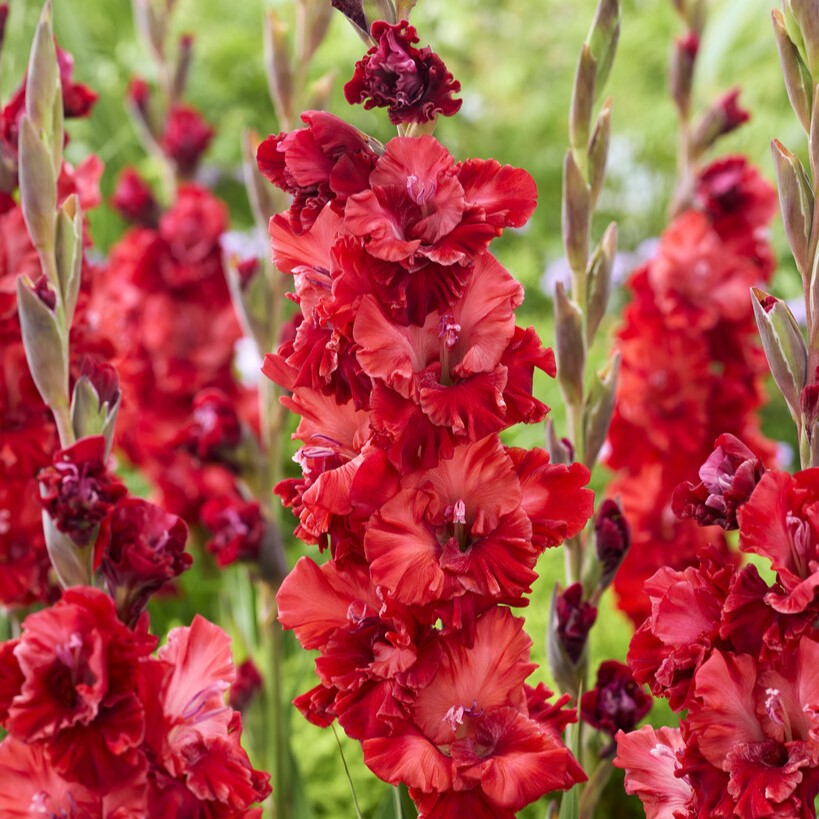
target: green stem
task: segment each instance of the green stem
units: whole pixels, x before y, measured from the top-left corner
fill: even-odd
[[[341,743],[338,734],[335,724],[331,725],[335,737],[345,773],[349,785],[353,800],[357,819],[363,819],[353,781],[348,768]],[[394,790],[395,794],[398,793],[397,789]],[[400,801],[399,803],[399,811],[400,809]]]

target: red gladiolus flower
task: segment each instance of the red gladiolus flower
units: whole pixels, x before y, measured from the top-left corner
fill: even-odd
[[[687,776],[682,775],[682,754],[684,746],[679,730],[663,727],[656,729],[648,725],[637,731],[627,734],[621,732],[617,734],[617,755],[613,764],[626,770],[625,785],[627,793],[639,796],[646,814],[646,819],[693,819],[695,814],[688,808],[693,798],[693,790]]]
[[[261,508],[258,502],[244,502],[236,498],[225,497],[209,499],[201,508],[201,519],[212,535],[205,547],[214,554],[220,566],[226,566],[236,561],[254,561],[258,559],[260,547],[265,534],[266,525],[261,513]]]
[[[105,440],[101,435],[81,440],[69,447],[58,451],[54,456],[53,465],[42,470],[38,476],[42,492],[41,502],[59,530],[66,533],[81,547],[90,543],[95,527],[106,517],[117,501],[127,493],[126,487],[118,480],[109,475],[104,462]]]
[[[13,649],[13,657],[7,655],[3,675],[20,674],[17,690],[7,684],[0,686],[4,698],[0,711],[7,710],[4,726],[14,738],[26,743],[39,743],[61,776],[73,779],[79,777],[86,786],[104,793],[114,788],[121,777],[137,777],[145,761],[140,749],[145,729],[143,707],[133,688],[140,662],[153,650],[156,641],[142,630],[132,631],[118,620],[113,601],[100,590],[76,587],[67,590],[54,606],[31,615],[24,620],[22,636]]]
[[[116,602],[118,611],[124,622],[133,625],[146,606],[151,595],[191,566],[193,557],[184,551],[188,533],[187,525],[179,517],[167,513],[158,506],[137,498],[127,498],[120,501],[102,525],[95,548],[101,556],[100,568],[109,592]]]
[[[175,163],[181,175],[190,176],[194,173],[202,156],[211,142],[215,132],[204,120],[199,112],[188,106],[176,104],[169,111],[160,143],[163,150]]]
[[[345,97],[350,104],[363,103],[366,109],[384,107],[389,109],[390,122],[397,125],[404,123],[424,123],[434,120],[439,113],[451,117],[460,109],[462,102],[451,96],[460,90],[460,84],[446,68],[442,60],[429,47],[419,50],[413,46],[420,41],[414,28],[404,20],[394,26],[380,20],[373,23],[371,33],[377,43],[356,65],[354,77],[344,86]]]
[[[192,417],[186,428],[180,433],[179,440],[185,447],[202,460],[230,463],[231,453],[240,443],[242,431],[240,419],[237,414],[233,400],[219,390],[209,389],[198,393],[194,399]]]
[[[763,476],[747,503],[739,510],[740,549],[769,558],[782,586],[782,591],[772,590],[765,599],[775,610],[784,614],[802,612],[813,603],[816,589],[819,584],[819,522],[816,517],[819,506],[819,469],[813,468],[799,472],[793,476],[786,473],[770,471]]]
[[[755,454],[733,435],[725,434],[716,439],[714,451],[699,470],[700,483],[696,485],[687,482],[681,485],[674,491],[672,506],[674,513],[681,518],[695,518],[700,525],[718,525],[727,530],[738,528],[737,511],[748,499],[764,473],[764,467]]]
[[[158,218],[159,207],[150,188],[133,168],[125,168],[120,176],[112,200],[112,205],[124,218],[137,224],[150,227],[154,226]]]
[[[333,115],[317,111],[306,111],[301,117],[308,127],[303,129],[268,137],[260,145],[257,152],[258,169],[274,184],[292,195],[294,200],[289,213],[289,222],[294,234],[300,235],[311,228],[325,204],[330,203],[337,209],[343,207],[348,195],[363,190],[367,185],[367,178],[378,157],[370,148],[368,137]]]

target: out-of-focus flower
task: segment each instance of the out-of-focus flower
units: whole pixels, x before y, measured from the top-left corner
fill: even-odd
[[[212,534],[205,547],[216,556],[219,565],[225,566],[237,561],[254,561],[258,559],[260,546],[264,537],[266,526],[259,503],[254,501],[246,502],[230,497],[208,499],[201,509],[202,521]]]
[[[134,223],[150,227],[155,225],[158,218],[158,205],[150,188],[133,168],[125,168],[120,176],[112,200],[113,207],[126,219]]]
[[[197,110],[185,105],[177,104],[171,107],[166,120],[165,129],[160,140],[161,147],[176,165],[181,175],[190,176],[194,173],[202,156],[207,149],[215,133]]]

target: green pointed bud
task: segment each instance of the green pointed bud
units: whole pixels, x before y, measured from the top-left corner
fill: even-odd
[[[252,131],[245,131],[242,137],[242,167],[245,186],[256,223],[261,226],[267,226],[271,218],[277,213],[287,208],[286,194],[271,185],[259,171],[256,159],[256,154],[260,141],[256,133]]]
[[[326,36],[332,17],[333,8],[331,3],[322,2],[316,5],[297,3],[297,14],[309,8],[309,19],[304,25],[308,30],[308,40],[304,52],[301,56],[301,61],[305,64],[309,62]],[[405,16],[398,19],[407,19]]]
[[[819,84],[814,88],[814,93],[809,136],[809,159],[812,177],[815,181],[819,179]]]
[[[242,323],[246,335],[254,339],[261,353],[275,347],[278,339],[272,338],[273,312],[271,305],[271,286],[265,274],[265,267],[261,260],[248,257],[241,262],[238,255],[225,249],[222,257],[233,306]],[[273,276],[282,276],[278,271],[273,271]]]
[[[392,0],[363,0],[363,9],[368,21],[383,20],[392,25],[396,25],[399,21],[396,8]]]
[[[160,63],[164,63],[165,36],[170,3],[157,3],[152,0],[132,0],[133,11],[135,20],[135,26],[147,47],[154,52]]]
[[[598,116],[588,147],[589,178],[591,190],[591,208],[595,206],[604,182],[609,149],[611,124],[612,101],[609,97],[604,103]]]
[[[51,3],[46,2],[36,28],[30,54],[26,84],[26,112],[36,129],[47,136],[51,143],[51,136],[57,136],[54,132],[54,113],[55,97],[62,104],[60,78],[51,22]]]
[[[557,376],[567,401],[577,406],[583,401],[583,377],[586,351],[584,338],[582,313],[578,305],[567,297],[562,282],[558,282],[555,291],[555,330],[557,366]]]
[[[786,7],[789,12],[788,16],[800,33],[805,56],[808,68],[815,81],[819,81],[819,0],[786,0]]]
[[[589,248],[591,213],[591,192],[570,149],[565,156],[563,171],[562,229],[566,257],[573,271],[579,274],[585,274]]]
[[[55,251],[57,270],[62,293],[67,326],[71,325],[79,293],[82,267],[82,214],[76,194],[72,194],[61,206],[57,215]]]
[[[187,86],[192,58],[193,40],[193,36],[189,34],[185,34],[180,37],[175,61],[173,79],[171,90],[172,99],[175,101],[181,99],[185,92]]]
[[[797,322],[784,302],[757,288],[751,288],[751,297],[755,318],[760,334],[764,351],[773,377],[788,406],[795,421],[799,425],[801,416],[801,393],[807,382],[808,353],[805,342]]]
[[[40,254],[50,254],[53,250],[56,212],[56,181],[50,153],[38,134],[30,118],[26,114],[20,120],[19,147],[19,168],[21,207],[27,228],[33,244]],[[55,271],[45,270],[50,279]],[[55,287],[60,283],[54,281]]]
[[[776,175],[780,206],[785,232],[798,269],[804,281],[808,281],[812,265],[812,261],[810,248],[814,206],[814,199],[812,186],[807,174],[798,157],[786,149],[778,140],[774,139],[771,144]]]
[[[586,152],[591,127],[592,111],[594,100],[597,69],[595,61],[588,45],[584,44],[581,50],[576,71],[570,106],[569,129],[570,145],[575,152]]]
[[[614,59],[620,32],[620,5],[619,0],[599,0],[595,15],[588,35],[585,42],[596,65],[596,81],[594,86],[595,100],[599,97],[605,87]]]
[[[328,106],[335,82],[337,74],[336,70],[331,70],[314,81],[311,86],[309,91],[308,98],[309,108],[312,110],[326,110]]]
[[[92,537],[89,545],[84,547],[78,546],[67,534],[60,532],[47,512],[43,511],[42,515],[44,532],[47,549],[51,563],[63,588],[68,588],[72,586],[87,586],[92,584],[92,570],[94,546],[96,539],[96,533]]]
[[[417,0],[397,0],[396,6],[397,8],[397,15],[399,20],[409,20],[410,13],[417,3]]]
[[[283,123],[289,123],[293,115],[293,75],[288,26],[274,10],[270,9],[265,13],[264,42],[265,67],[269,91],[278,119]]]
[[[813,84],[810,74],[801,57],[798,49],[788,34],[782,13],[775,9],[772,13],[772,22],[786,90],[792,107],[805,131],[809,133],[811,117],[813,92]]]
[[[105,459],[110,455],[116,418],[121,402],[121,392],[119,388],[119,381],[115,368],[108,364],[98,362],[91,358],[86,357],[83,361],[80,375],[75,383],[71,397],[70,416],[71,426],[77,439],[102,435],[105,440]]]
[[[59,406],[67,407],[68,381],[68,360],[66,346],[64,342],[64,332],[60,326],[56,311],[48,304],[20,277],[17,284],[18,311],[26,356],[32,377],[44,402],[52,409]]]
[[[608,226],[597,247],[590,262],[587,282],[587,317],[586,337],[587,345],[591,345],[601,321],[607,310],[611,291],[611,279],[617,248],[618,231],[617,224],[613,222]]]
[[[586,443],[586,450],[584,456],[584,463],[588,468],[592,468],[606,439],[613,412],[621,362],[620,352],[616,351],[605,368],[594,375],[584,409],[584,424]]]

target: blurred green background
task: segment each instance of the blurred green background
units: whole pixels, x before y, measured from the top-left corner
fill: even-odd
[[[492,157],[530,170],[539,185],[539,206],[529,225],[492,245],[498,256],[525,285],[528,297],[520,313],[521,325],[535,324],[546,344],[551,344],[551,303],[541,283],[545,268],[560,257],[560,169],[566,143],[567,111],[576,57],[594,11],[595,0],[475,0],[441,3],[420,0],[411,17],[424,45],[431,44],[462,84],[463,109],[457,117],[439,122],[436,134],[457,158]],[[612,218],[620,224],[620,247],[628,252],[661,232],[676,167],[676,118],[666,91],[669,46],[682,29],[668,0],[623,0],[623,30],[618,54],[607,91],[614,99],[613,137],[607,185],[596,220],[595,238]],[[230,204],[234,229],[250,228],[251,218],[241,181],[238,138],[249,126],[264,134],[277,131],[262,64],[262,23],[264,8],[273,7],[286,19],[293,18],[290,1],[178,0],[175,29],[195,34],[194,60],[187,97],[219,131],[199,176]],[[159,179],[159,170],[144,154],[123,104],[128,79],[137,74],[152,79],[153,65],[136,37],[128,0],[54,0],[56,29],[60,44],[75,56],[75,76],[101,94],[91,119],[72,123],[68,158],[74,161],[96,152],[108,166],[101,186],[107,199],[123,166],[135,165],[151,179]],[[695,96],[700,108],[731,86],[743,87],[742,103],[754,113],[751,123],[721,143],[720,152],[743,151],[772,179],[769,143],[772,136],[799,150],[805,140],[785,98],[770,23],[771,0],[713,0],[699,60]],[[291,728],[306,817],[354,817],[353,805],[332,732],[312,727],[293,711]],[[250,628],[253,601],[246,598],[241,567],[219,575],[203,558],[183,585],[183,600],[153,607],[157,634],[201,611],[238,635]],[[384,113],[346,106],[341,90],[364,48],[348,24],[337,14],[310,71],[313,80],[333,71],[337,75],[329,109],[386,142],[394,133]],[[31,0],[12,0],[0,84],[4,101],[22,76],[40,4]],[[555,550],[542,558],[541,577],[525,615],[534,644],[534,659],[545,664],[544,638],[552,586],[562,575],[562,551]],[[393,815],[388,788],[375,780],[363,765],[358,744],[340,737],[365,818]],[[605,599],[592,643],[593,669],[602,658],[624,658],[631,629],[626,622]],[[799,295],[800,287],[778,223],[773,235],[780,265],[773,290],[785,298]],[[293,696],[313,686],[311,660],[288,639],[287,687]],[[122,234],[125,224],[105,204],[90,217],[97,248],[105,252]],[[615,780],[598,817],[641,816],[639,803],[622,795],[622,785]],[[765,410],[766,433],[776,440],[791,440],[790,422],[779,403]],[[557,385],[543,378],[536,384],[537,395],[552,406],[559,430],[563,426]],[[508,442],[526,446],[543,445],[543,425],[510,431]],[[624,296],[619,292],[606,331],[611,332]],[[546,815],[543,803],[520,814],[528,819]],[[603,338],[593,356],[602,366],[608,342]],[[596,474],[595,487],[604,486],[605,474]],[[533,677],[549,681],[544,666]],[[655,715],[661,721],[671,716],[660,708]],[[237,641],[237,658],[247,650]],[[293,543],[293,558],[303,551]]]

